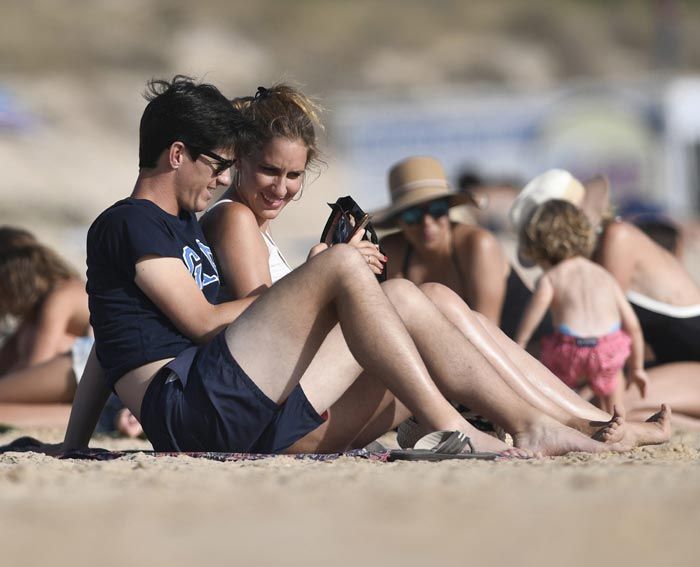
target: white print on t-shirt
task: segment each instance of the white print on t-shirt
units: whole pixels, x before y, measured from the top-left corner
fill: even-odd
[[[182,256],[187,268],[194,278],[199,288],[202,289],[208,285],[219,281],[218,271],[210,248],[197,239],[196,241],[201,253],[208,259],[210,266],[214,269],[214,274],[210,275],[203,273],[203,269],[200,256],[189,246],[184,246]]]

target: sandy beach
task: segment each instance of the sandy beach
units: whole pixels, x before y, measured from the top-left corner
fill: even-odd
[[[675,154],[685,159],[694,197],[681,219],[685,233],[683,261],[695,280],[700,282],[700,185],[697,181],[700,134],[672,147],[662,119],[672,100],[670,87],[700,72],[700,3],[499,2],[242,2],[161,0],[84,3],[29,0],[3,5],[3,32],[0,36],[0,109],[18,124],[0,128],[0,224],[24,227],[55,249],[84,276],[86,230],[102,210],[131,192],[138,172],[138,123],[145,104],[142,94],[147,79],[185,73],[216,84],[230,97],[253,93],[258,86],[287,81],[318,97],[326,108],[322,174],[310,176],[305,197],[290,207],[271,231],[293,267],[304,262],[338,196],[366,191],[389,199],[386,183],[363,184],[358,173],[375,162],[387,170],[394,159],[378,151],[363,162],[350,152],[358,131],[343,128],[360,104],[416,102],[415,109],[453,111],[444,103],[466,95],[491,99],[524,94],[557,100],[583,103],[552,107],[551,119],[512,125],[509,116],[475,122],[473,133],[454,131],[450,136],[485,146],[538,131],[543,149],[560,129],[562,143],[574,138],[575,119],[611,96],[585,133],[611,144],[600,127],[611,115],[630,128],[612,130],[628,152],[609,162],[605,148],[570,162],[588,167],[612,165],[625,180],[637,170],[663,186],[663,171],[681,170],[685,161],[650,159]],[[531,460],[416,462],[385,463],[346,457],[324,463],[281,456],[256,461],[224,462],[187,457],[158,457],[138,452],[110,461],[58,459],[30,452],[0,454],[0,567],[158,567],[203,566],[560,567],[697,567],[700,561],[700,432],[676,431],[669,442],[620,454],[580,454]],[[560,158],[559,153],[537,154],[535,144],[519,155],[504,144],[495,157],[465,154],[453,177],[464,167],[494,179],[518,181],[533,165]],[[407,155],[423,153],[422,136],[381,137],[397,128],[368,122],[365,145],[382,150],[387,139]],[[26,434],[46,442],[61,442],[63,429],[1,427],[0,446]],[[90,446],[116,450],[151,450],[148,441],[95,436]],[[506,234],[505,249],[514,258],[514,236]],[[430,153],[442,158],[451,148],[437,145]],[[395,447],[392,433],[380,441]],[[413,114],[396,124],[412,125]]]
[[[159,457],[137,454],[109,462],[61,460],[31,453],[9,453],[0,456],[0,535],[3,565],[166,565],[223,564],[246,565],[589,565],[599,562],[622,565],[697,566],[700,548],[696,530],[700,524],[700,433],[677,433],[663,446],[636,449],[628,454],[583,455],[509,462],[380,463],[348,458],[322,463],[279,457],[254,462],[222,463],[186,457]],[[12,430],[0,435],[0,444],[27,433],[48,441],[61,440],[60,430]],[[114,449],[149,448],[148,442],[96,437],[91,445]]]

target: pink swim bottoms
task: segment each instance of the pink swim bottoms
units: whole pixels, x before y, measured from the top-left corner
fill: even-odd
[[[542,338],[540,359],[549,369],[571,388],[577,388],[587,381],[596,395],[600,397],[610,395],[615,389],[618,372],[622,369],[631,351],[631,339],[623,330],[617,330],[600,338],[582,338],[557,332]]]

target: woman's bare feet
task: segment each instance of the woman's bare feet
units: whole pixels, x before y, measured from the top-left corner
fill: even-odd
[[[537,456],[534,452],[530,451],[525,448],[517,447],[512,447],[499,439],[493,436],[474,428],[466,422],[469,427],[469,431],[464,431],[464,428],[459,429],[469,436],[476,452],[495,452],[504,457],[515,458],[532,458]]]
[[[566,454],[570,452],[582,452],[597,453],[614,451],[618,453],[628,448],[617,443],[605,443],[591,438],[577,430],[566,426],[548,417],[544,416],[524,431],[512,433],[515,446],[546,456],[557,456]]]
[[[669,439],[672,431],[671,424],[672,411],[668,405],[662,404],[660,411],[653,415],[644,422],[626,422],[623,418],[621,426],[614,420],[619,416],[616,409],[614,416],[609,425],[599,431],[596,438],[606,443],[612,443],[631,448],[637,446],[663,443]]]
[[[512,447],[499,439],[475,428],[467,420],[462,420],[454,425],[454,429],[462,432],[469,437],[470,441],[476,452],[494,452],[505,458],[519,458],[526,459],[538,456],[531,452],[522,448]],[[398,440],[401,447],[406,448],[412,447],[416,441],[431,431],[431,427],[421,424],[412,419],[399,426],[399,435]],[[468,446],[465,450],[471,450]]]

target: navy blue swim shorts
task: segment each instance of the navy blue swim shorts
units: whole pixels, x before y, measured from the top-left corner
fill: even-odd
[[[279,453],[324,422],[324,418],[316,412],[306,397],[301,387],[297,385],[285,401],[279,405],[267,397],[247,375],[234,359],[225,341],[225,332],[221,331],[210,343],[186,350],[157,373],[145,393],[141,409],[142,426],[155,451]]]

